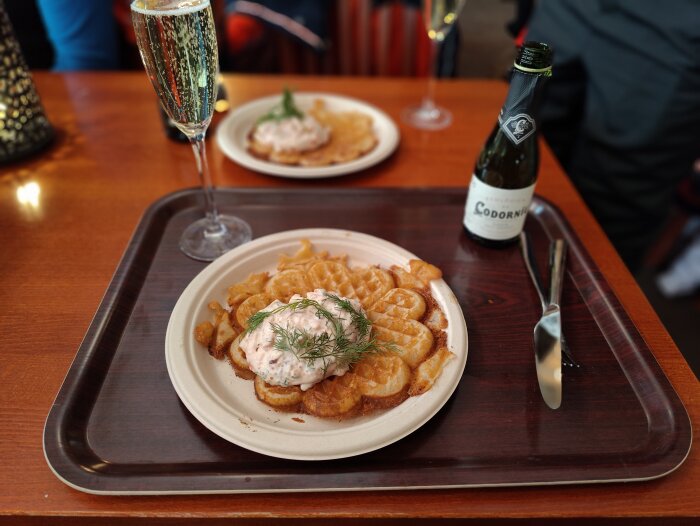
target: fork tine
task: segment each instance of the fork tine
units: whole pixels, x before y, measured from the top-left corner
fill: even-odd
[[[561,344],[562,354],[562,364],[565,366],[579,368],[580,364],[574,359],[567,342],[564,337],[562,332]]]

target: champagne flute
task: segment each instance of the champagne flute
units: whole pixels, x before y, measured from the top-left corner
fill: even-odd
[[[209,0],[134,0],[131,5],[132,20],[141,57],[148,75],[164,109],[177,127],[186,135],[192,146],[206,205],[206,216],[190,224],[184,231],[180,240],[180,249],[191,258],[204,261],[211,261],[231,249],[251,239],[251,229],[246,222],[237,217],[219,214],[216,204],[206,156],[205,135],[212,118],[217,92],[218,54],[214,21]]]
[[[455,22],[466,0],[423,0],[423,16],[430,43],[429,75],[427,92],[420,105],[412,106],[403,111],[403,120],[419,129],[438,130],[449,126],[452,121],[452,115],[450,111],[437,105],[434,100],[435,82],[437,75],[438,57],[440,46]]]

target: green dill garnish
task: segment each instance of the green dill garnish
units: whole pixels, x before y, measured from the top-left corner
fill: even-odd
[[[272,120],[278,122],[285,119],[296,117],[300,119],[304,119],[304,114],[296,105],[291,90],[285,87],[283,93],[281,102],[273,107],[269,112],[258,119],[257,123],[259,124],[263,122]]]
[[[328,367],[328,358],[334,358],[337,364],[342,367],[350,365],[358,361],[367,354],[395,350],[394,343],[382,342],[370,337],[372,322],[360,311],[354,308],[351,302],[332,294],[326,293],[326,297],[330,299],[343,311],[349,313],[351,322],[358,330],[358,341],[351,341],[344,329],[340,318],[325,308],[319,302],[306,298],[285,304],[268,311],[260,311],[249,318],[246,334],[256,330],[270,315],[287,310],[297,311],[312,307],[317,317],[326,319],[331,325],[333,334],[326,333],[312,334],[302,328],[283,327],[278,324],[273,324],[272,329],[274,336],[273,346],[279,350],[295,354],[297,358],[307,361],[311,366],[317,359],[322,361],[324,370]]]
[[[277,324],[273,324],[272,329],[275,336],[274,347],[280,350],[289,352],[306,357],[313,355],[315,357],[325,357],[328,346],[331,341],[331,336],[326,333],[315,335],[311,334],[307,331],[297,328],[284,328]]]
[[[340,298],[336,295],[327,292],[326,296],[336,303],[340,309],[349,313],[353,324],[357,327],[361,338],[365,337],[369,334],[371,327],[371,321],[367,318],[359,311],[355,309],[349,300]]]
[[[308,307],[317,307],[323,309],[316,301],[308,299],[302,299],[288,304],[284,304],[270,311],[260,311],[252,315],[247,322],[248,326],[245,333],[251,332],[257,329],[264,320],[271,315],[288,309],[295,310],[302,310]],[[332,316],[329,312],[328,314]]]

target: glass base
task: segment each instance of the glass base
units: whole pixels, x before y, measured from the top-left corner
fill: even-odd
[[[402,116],[403,121],[419,129],[428,130],[439,130],[448,127],[452,121],[452,115],[450,111],[439,106],[422,104],[424,105],[414,106],[408,108],[403,111]]]
[[[219,223],[215,223],[208,217],[197,220],[186,228],[181,237],[179,247],[188,257],[202,261],[212,261],[230,250],[251,240],[252,234],[250,226],[244,221],[237,217],[224,215],[218,215]]]

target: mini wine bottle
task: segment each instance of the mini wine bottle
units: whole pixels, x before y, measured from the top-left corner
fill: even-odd
[[[538,173],[539,155],[535,114],[539,93],[546,78],[551,76],[552,52],[545,43],[527,42],[520,49],[514,64],[508,95],[495,126],[476,161],[474,172],[470,182],[463,222],[467,234],[481,244],[497,247],[515,242],[523,228],[529,206],[533,196]]]

